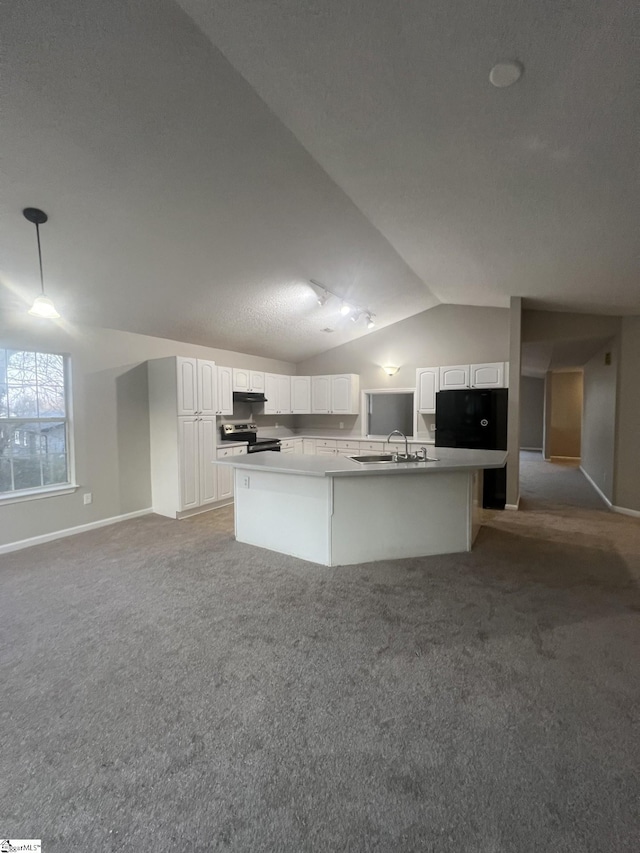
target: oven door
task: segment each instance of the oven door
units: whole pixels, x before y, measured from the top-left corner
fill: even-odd
[[[247,452],[250,453],[255,453],[267,451],[272,451],[281,452],[281,446],[280,441],[277,440],[272,442],[258,442],[248,445]]]

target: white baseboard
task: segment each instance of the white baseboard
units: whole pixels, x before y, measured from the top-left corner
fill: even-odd
[[[515,504],[511,504],[507,503],[505,505],[505,510],[515,511],[519,511],[520,496],[519,494],[517,500]]]
[[[153,513],[152,507],[141,510],[92,522],[86,524],[60,530],[3,545],[0,545],[0,554],[7,553],[69,536],[75,535],[123,521],[132,519]]]
[[[534,452],[542,452],[542,447],[526,447],[522,446],[521,448],[520,446],[520,450]]]
[[[640,518],[640,511],[614,505],[611,506],[612,511],[625,515],[636,518]]]
[[[595,482],[581,464],[580,470],[583,474],[587,480],[598,494],[603,500],[610,509],[612,507],[612,503],[610,499],[604,494],[600,488]]]

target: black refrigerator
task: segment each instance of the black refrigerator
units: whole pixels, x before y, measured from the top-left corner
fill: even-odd
[[[507,450],[507,413],[508,389],[465,389],[440,391],[436,395],[436,429],[435,446],[478,449]],[[499,469],[488,469],[484,470],[483,506],[487,508],[504,509],[506,498],[506,467]]]

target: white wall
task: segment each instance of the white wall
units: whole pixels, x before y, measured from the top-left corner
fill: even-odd
[[[640,513],[640,316],[623,318],[620,341],[619,372],[617,402],[615,475],[614,486],[614,504]]]
[[[520,419],[520,447],[528,449],[542,449],[543,443],[544,411],[544,380],[540,378],[521,376]]]
[[[0,545],[21,540],[147,508],[151,505],[150,480],[148,394],[146,360],[154,358],[177,355],[206,358],[227,366],[246,367],[278,373],[295,374],[295,366],[290,363],[129,333],[87,327],[66,328],[27,317],[17,329],[13,322],[11,329],[0,327],[0,340],[5,347],[65,353],[71,356],[76,482],[82,487],[74,494],[9,504],[0,505]],[[93,492],[93,504],[83,506],[83,492]]]
[[[613,502],[613,489],[618,361],[618,342],[614,340],[599,352],[584,366],[583,379],[584,385],[582,447],[582,468],[596,484],[609,500]],[[608,352],[610,363],[606,364]]]

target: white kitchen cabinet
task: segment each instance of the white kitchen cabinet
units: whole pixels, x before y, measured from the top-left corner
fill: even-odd
[[[470,365],[466,365],[444,366],[439,368],[439,390],[457,390],[469,388],[470,376]]]
[[[504,377],[504,361],[497,363],[492,363],[474,364],[470,366],[470,383],[472,388],[500,388],[505,386]]]
[[[316,447],[316,455],[327,456],[335,456],[336,452],[335,448]]]
[[[200,359],[177,357],[166,360],[174,365],[175,379],[170,383],[175,390],[178,416],[187,416],[203,414],[210,415],[215,415],[217,411],[217,370],[214,362]]]
[[[360,450],[358,442],[354,442],[337,440],[336,454],[340,456],[351,457],[349,456],[359,455]]]
[[[259,393],[265,391],[265,373],[263,372],[244,369],[233,368],[233,391]]]
[[[217,495],[218,501],[228,501],[233,498],[234,490],[234,477],[233,468],[229,465],[215,465],[216,472],[218,493]],[[243,446],[218,449],[217,454],[218,460],[233,456],[246,454],[247,448]]]
[[[177,385],[176,397],[177,401],[177,416],[183,416],[195,415],[198,407],[198,383],[197,360],[193,358],[183,358],[179,357],[169,360],[175,364],[176,376],[172,386]]]
[[[416,372],[417,406],[418,413],[435,413],[436,407],[436,394],[439,389],[439,368],[434,367],[428,368],[418,368]]]
[[[217,477],[212,463],[216,456],[217,371],[214,363],[204,360],[169,357],[148,361],[152,505],[154,512],[174,518],[218,501]],[[211,411],[210,415],[198,414],[202,411]]]
[[[484,388],[505,387],[505,366],[503,361],[496,363],[483,363],[440,367],[439,376],[439,390],[456,390],[470,388]]]
[[[277,390],[278,412],[280,414],[291,414],[292,409],[291,390],[291,377],[288,375],[277,375]]]
[[[264,414],[291,414],[291,377],[287,375],[273,374],[265,373],[265,388],[264,393],[267,400],[264,405]]]
[[[306,438],[302,440],[302,451],[304,455],[315,455],[316,449],[316,444],[314,439]]]
[[[274,374],[265,373],[265,392],[266,401],[264,404],[264,415],[272,415],[277,414],[277,397],[278,391],[277,376]]]
[[[233,369],[228,367],[218,366],[217,371],[218,399],[217,415],[233,415]]]
[[[302,439],[296,438],[291,438],[287,439],[281,439],[281,453],[302,453]]]
[[[198,451],[198,418],[185,418],[178,419],[179,474],[179,480],[180,490],[176,507],[180,511],[195,508],[200,504],[200,465]]]
[[[217,482],[213,462],[216,457],[216,422],[215,417],[186,417],[178,419],[179,483],[180,487],[178,505],[178,511],[186,511],[217,501]]]
[[[331,376],[313,376],[311,379],[311,412],[315,414],[326,414],[330,413],[331,407]]]
[[[315,376],[311,377],[311,412],[315,414],[359,414],[359,377],[354,374],[337,375]]]
[[[292,414],[306,414],[311,412],[311,376],[293,376],[290,378],[291,386],[291,410]]]

